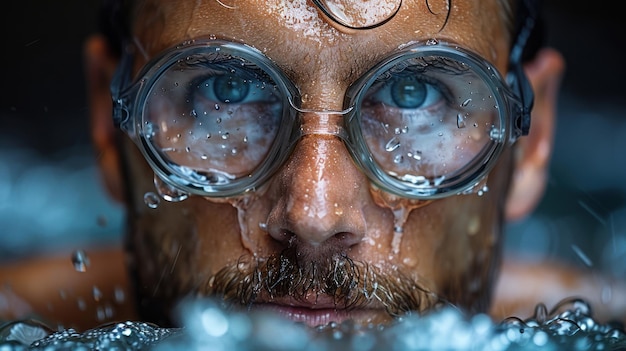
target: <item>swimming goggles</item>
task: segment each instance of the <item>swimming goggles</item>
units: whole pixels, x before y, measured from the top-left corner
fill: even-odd
[[[377,187],[399,196],[416,199],[434,199],[470,191],[485,178],[506,146],[512,144],[529,130],[532,92],[520,66],[511,70],[506,81],[490,63],[476,54],[459,46],[434,39],[409,46],[391,54],[373,67],[346,90],[343,111],[312,111],[302,108],[300,92],[275,63],[258,50],[247,45],[216,39],[200,39],[185,42],[164,52],[149,62],[132,82],[133,53],[125,51],[112,85],[115,122],[138,146],[159,179],[181,193],[209,197],[231,197],[255,190],[270,179],[288,159],[295,144],[305,135],[318,134],[335,135],[342,140],[357,165]]]

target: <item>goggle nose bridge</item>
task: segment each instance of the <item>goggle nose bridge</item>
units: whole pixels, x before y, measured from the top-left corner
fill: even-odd
[[[345,116],[352,112],[355,107],[350,107],[340,111],[338,110],[318,110],[301,108],[295,105],[291,98],[289,98],[289,104],[292,109],[296,111],[299,116],[298,120],[300,121],[299,133],[298,137],[301,137],[305,135],[329,135],[336,136],[344,140],[345,140],[349,137],[344,125]]]

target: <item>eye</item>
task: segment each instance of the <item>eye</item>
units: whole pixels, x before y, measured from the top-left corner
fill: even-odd
[[[413,78],[403,78],[395,81],[391,84],[390,91],[392,100],[401,108],[417,108],[423,104],[427,96],[427,89],[425,84]]]
[[[247,96],[250,90],[249,83],[245,80],[235,76],[227,75],[222,75],[215,78],[213,82],[213,90],[217,99],[222,102],[226,102],[237,103],[243,101]]]
[[[207,100],[219,102],[234,103],[239,103],[245,100],[248,96],[250,92],[250,82],[244,79],[231,75],[221,75],[217,76],[212,76],[199,83],[196,88],[195,97],[201,97]]]
[[[252,77],[246,72],[235,72],[238,74],[215,74],[196,80],[197,83],[191,85],[189,93],[189,97],[193,102],[195,108],[199,109],[202,105],[207,104],[212,105],[217,103],[240,104],[267,103],[274,103],[279,99],[276,95],[273,82],[262,77]]]
[[[426,109],[437,104],[445,101],[445,96],[437,86],[426,81],[417,75],[396,74],[388,76],[385,80],[376,82],[368,91],[368,94],[364,101],[364,105],[372,107],[378,104],[404,109],[409,109],[413,110],[420,109]]]

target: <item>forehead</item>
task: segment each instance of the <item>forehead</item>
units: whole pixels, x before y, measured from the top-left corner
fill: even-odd
[[[189,39],[213,36],[247,44],[260,50],[273,60],[299,85],[316,79],[353,80],[386,55],[406,44],[434,38],[452,41],[479,54],[502,70],[506,67],[508,48],[508,29],[501,0],[404,0],[398,13],[388,22],[376,28],[363,30],[350,30],[331,24],[309,0],[184,0],[180,1],[146,0],[140,2],[136,8],[134,26],[135,41],[140,45],[148,58],[167,48]],[[386,6],[388,0],[353,0],[369,4],[370,10]],[[367,8],[360,5],[361,13],[367,17]]]

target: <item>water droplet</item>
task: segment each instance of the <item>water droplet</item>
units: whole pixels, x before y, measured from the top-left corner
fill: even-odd
[[[82,298],[78,298],[77,300],[77,304],[80,311],[85,311],[86,309],[86,303]]]
[[[79,272],[86,272],[88,266],[89,266],[90,262],[88,257],[84,251],[82,250],[75,250],[72,254],[71,259],[75,270]]]
[[[422,157],[422,152],[418,150],[417,150],[413,152],[408,152],[407,155],[410,158],[412,158],[418,161],[421,161]]]
[[[400,145],[400,141],[395,137],[394,137],[390,140],[389,140],[385,146],[385,150],[389,152],[396,150]]]
[[[470,98],[466,99],[466,100],[462,102],[461,107],[467,107],[470,102],[471,104],[472,99]]]
[[[217,117],[215,122],[217,123],[215,124],[220,124],[222,121],[223,120],[219,117]]]
[[[404,159],[402,155],[396,155],[393,160],[393,161],[395,164],[399,164],[403,162]]]
[[[477,191],[477,195],[479,196],[483,196],[486,192],[488,192],[489,189],[487,185],[485,185]]]
[[[125,300],[125,293],[123,289],[119,287],[116,287],[114,291],[114,298],[116,302],[120,304],[124,302]]]
[[[335,212],[334,210],[335,215],[339,216],[343,215],[343,210],[338,203],[334,203]]]
[[[223,140],[227,140],[228,139],[230,135],[229,132],[226,132],[222,134],[221,137]]]
[[[105,312],[102,306],[98,306],[96,310],[96,317],[99,322],[102,322],[105,318]]]
[[[148,192],[144,194],[144,202],[148,207],[152,209],[156,209],[160,203],[160,199],[159,198],[155,193],[152,192]]]
[[[94,299],[94,301],[99,302],[103,295],[99,288],[97,286],[93,286],[92,290],[92,294]]]
[[[214,106],[215,110],[219,110],[220,109],[220,105],[216,103]]]
[[[463,115],[459,113],[457,116],[457,128],[461,129],[466,127],[465,119]]]
[[[162,179],[155,174],[154,177],[154,184],[157,191],[161,198],[169,202],[179,202],[187,199],[189,195],[164,182]]]
[[[436,45],[438,44],[438,40],[433,38],[431,39],[429,39],[426,41],[426,45]]]

